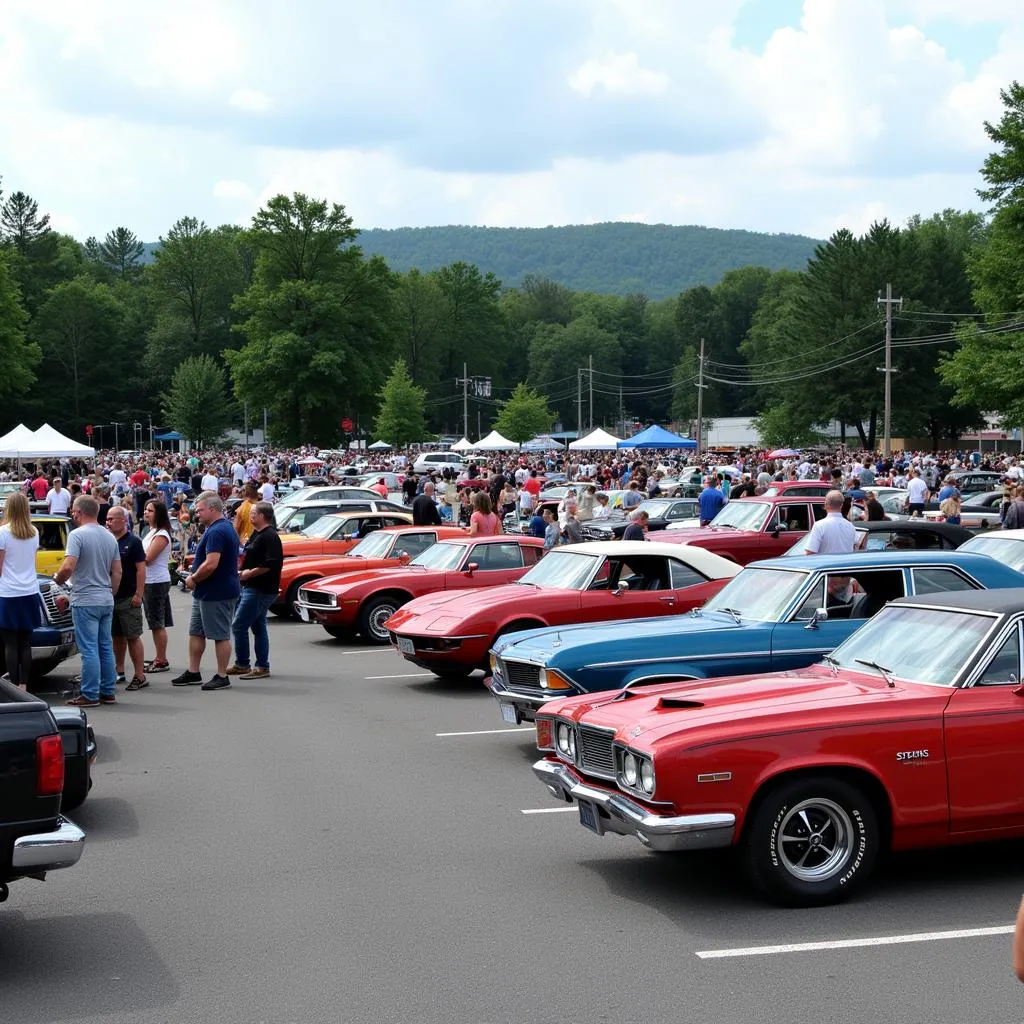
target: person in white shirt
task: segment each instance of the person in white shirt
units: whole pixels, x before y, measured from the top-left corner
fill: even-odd
[[[127,489],[127,476],[124,471],[121,463],[116,463],[113,469],[110,470],[107,481],[112,494],[124,494]]]
[[[915,513],[922,514],[930,493],[928,486],[921,477],[920,470],[916,469],[911,470],[911,475],[907,483],[908,501],[908,509],[912,516]]]
[[[71,494],[69,490],[62,487],[61,477],[56,477],[52,480],[53,485],[47,494],[46,501],[48,512],[52,515],[67,516],[71,503]]]
[[[240,486],[246,481],[246,468],[237,458],[231,468],[232,480],[233,484]]]
[[[216,493],[218,491],[219,483],[218,478],[215,473],[207,470],[202,477],[201,482],[201,491],[212,491]]]
[[[275,497],[275,485],[269,481],[264,481],[259,488],[261,500],[267,502],[273,502]]]
[[[833,490],[828,492],[825,499],[826,516],[814,524],[804,542],[804,553],[810,555],[814,554],[849,553],[854,552],[857,536],[854,525],[841,514],[845,499],[841,491]]]
[[[25,691],[31,670],[33,630],[42,623],[42,606],[34,561],[39,545],[38,530],[32,525],[28,497],[23,493],[12,493],[7,497],[3,511],[3,522],[0,526],[0,629],[9,677],[12,683]]]

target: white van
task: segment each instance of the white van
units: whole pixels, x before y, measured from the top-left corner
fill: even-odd
[[[450,451],[446,452],[434,451],[422,453],[418,456],[413,466],[413,472],[417,474],[428,473],[432,471],[442,471],[446,468],[453,468],[460,472],[465,469],[465,461],[459,453]]]

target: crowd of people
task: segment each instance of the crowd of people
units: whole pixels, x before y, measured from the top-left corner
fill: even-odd
[[[0,631],[10,680],[25,687],[31,665],[31,637],[42,616],[34,561],[40,538],[32,522],[30,501],[72,521],[66,555],[55,579],[71,583],[70,606],[82,664],[80,691],[70,701],[86,708],[116,702],[117,682],[134,691],[148,687],[150,674],[169,671],[168,630],[173,626],[170,561],[193,537],[195,555],[186,585],[194,597],[188,628],[188,664],[172,684],[214,690],[230,686],[231,677],[262,678],[271,672],[266,614],[277,595],[284,549],[277,534],[274,503],[284,489],[383,474],[368,485],[383,497],[391,495],[384,473],[401,476],[401,496],[417,524],[460,522],[474,535],[501,534],[505,517],[515,513],[517,527],[543,539],[544,550],[583,539],[582,523],[611,515],[610,494],[629,520],[623,540],[642,540],[646,535],[644,500],[684,486],[697,496],[701,523],[709,523],[729,500],[764,493],[775,481],[804,480],[829,481],[828,514],[809,535],[808,552],[846,549],[850,532],[842,525],[854,500],[864,505],[868,519],[886,516],[872,491],[883,485],[907,490],[907,511],[919,513],[934,496],[947,522],[959,522],[961,497],[955,483],[958,473],[979,469],[998,473],[1007,490],[1001,513],[1006,527],[1024,527],[1024,459],[1018,454],[962,451],[902,452],[890,458],[838,448],[778,458],[759,450],[699,454],[671,451],[496,453],[470,460],[465,467],[413,472],[416,451],[330,453],[321,459],[312,449],[137,453],[125,457],[102,452],[90,463],[60,460],[21,476],[16,466],[0,471],[0,482],[22,482],[17,490],[8,489],[0,535]],[[569,485],[555,507],[539,502],[546,482],[556,479]],[[215,670],[205,682],[199,670],[208,640],[214,644]],[[147,658],[143,640],[144,616],[154,650]],[[225,516],[225,502],[238,498],[232,518]]]

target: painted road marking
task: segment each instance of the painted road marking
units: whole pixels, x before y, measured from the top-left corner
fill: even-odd
[[[337,653],[352,655],[389,653],[388,654],[397,653],[391,647],[383,646],[378,648],[374,648],[342,649],[339,651],[335,649]]]
[[[495,729],[475,731],[435,733],[435,736],[439,738],[498,734],[510,734],[535,731],[533,727],[521,727],[517,728]]]
[[[525,815],[540,814],[571,813],[576,811],[577,807],[575,805],[567,807],[539,808],[540,809],[522,809],[521,813]]]
[[[396,679],[419,678],[436,678],[433,673],[412,673],[408,674],[402,674],[384,675],[365,677],[368,680],[383,680]]]
[[[904,934],[898,935],[762,946],[698,951],[694,954],[700,959],[719,959],[869,947],[1009,935],[1014,933],[1014,925],[999,926]]]

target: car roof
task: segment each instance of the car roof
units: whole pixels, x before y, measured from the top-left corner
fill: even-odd
[[[970,591],[966,590],[948,591],[925,595],[898,598],[891,604],[899,604],[961,608],[968,611],[984,611],[1008,614],[1024,610],[1024,587]]]
[[[438,542],[460,541],[464,539],[476,543],[498,543],[511,541],[528,546],[542,546],[544,539],[524,535],[504,534],[472,537],[467,534],[463,537],[450,537]]]
[[[400,512],[392,510],[375,511],[369,510],[362,510],[346,511],[342,509],[334,513],[331,513],[324,517],[327,519],[334,518],[341,519],[371,517],[378,517],[381,515],[400,515],[408,517],[411,522],[411,512]]]
[[[922,519],[916,520],[884,520],[864,521],[853,524],[857,530],[870,533],[874,532],[889,531],[899,533],[927,532],[946,536],[952,539],[967,539],[973,535],[963,527],[945,522]]]
[[[569,550],[586,554],[595,554],[603,556],[659,556],[672,558],[684,562],[703,574],[717,578],[731,577],[737,574],[741,567],[735,562],[699,546],[649,541],[621,541],[601,540],[561,546],[558,550]]]
[[[975,533],[972,539],[983,538],[1001,538],[1015,540],[1024,540],[1024,529],[1012,529],[1008,530],[1002,529],[993,529],[987,532]]]
[[[891,562],[901,566],[932,565],[937,563],[990,568],[994,560],[988,556],[973,552],[931,550],[927,551],[902,550],[896,551],[859,552],[836,554],[803,555],[777,559],[765,559],[749,563],[750,567],[800,570],[843,569],[863,569],[876,566],[884,567]]]

